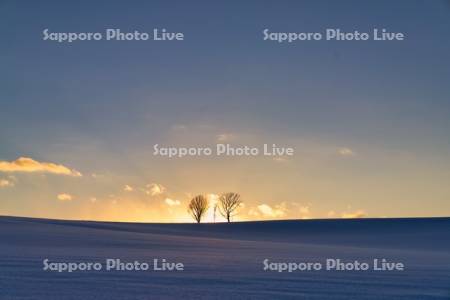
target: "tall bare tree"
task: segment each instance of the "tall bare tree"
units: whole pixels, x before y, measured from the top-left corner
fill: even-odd
[[[202,218],[206,212],[208,208],[208,199],[203,195],[198,195],[191,200],[188,207],[188,211],[193,218],[194,218],[197,223],[200,223]]]
[[[219,201],[219,210],[222,216],[226,218],[229,223],[231,218],[231,217],[235,215],[236,213],[236,209],[240,206],[242,202],[240,198],[240,195],[236,193],[225,193],[220,196]]]

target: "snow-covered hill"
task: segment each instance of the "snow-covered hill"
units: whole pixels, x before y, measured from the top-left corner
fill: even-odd
[[[322,220],[249,222],[225,224],[158,224],[69,221],[8,217],[0,217],[0,299],[208,299],[450,299],[450,218],[412,219]],[[339,259],[343,262],[368,262],[372,267],[367,271],[342,271],[332,270],[280,272],[273,270],[264,270],[264,262],[281,263],[320,262],[324,267],[327,259]],[[184,271],[122,271],[105,269],[105,262],[107,258],[130,262],[149,263],[152,270],[154,261],[183,263]],[[44,259],[56,263],[75,262],[98,262],[103,266],[102,270],[63,272],[44,270]],[[373,271],[372,266],[373,260],[384,258],[389,262],[399,262],[405,265],[405,271]]]

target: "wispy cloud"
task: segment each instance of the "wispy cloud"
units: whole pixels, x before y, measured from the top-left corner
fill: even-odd
[[[61,201],[69,201],[73,200],[73,196],[69,194],[65,193],[62,193],[57,195],[57,199]]]
[[[161,184],[155,183],[151,183],[146,186],[147,189],[144,190],[145,193],[154,196],[159,195],[165,192],[166,188]]]
[[[128,192],[132,192],[134,190],[133,187],[129,185],[125,185],[124,187],[124,191]]]
[[[347,147],[337,148],[337,153],[342,156],[349,157],[357,155],[355,154],[357,153],[353,150]]]
[[[182,124],[176,124],[172,126],[171,129],[175,131],[183,131],[187,130],[187,126]]]
[[[13,187],[15,184],[12,180],[8,179],[0,179],[0,188],[2,188]]]
[[[367,213],[365,211],[361,210],[356,210],[358,211],[350,212],[343,212],[341,215],[342,218],[363,218],[367,216]]]
[[[262,204],[257,206],[258,211],[264,216],[266,217],[273,218],[281,217],[285,216],[287,211],[286,206],[284,203],[279,204],[281,205],[277,205],[274,207],[269,206],[271,205],[266,204]]]
[[[310,214],[310,210],[309,206],[300,206],[299,209],[300,214],[305,215]]]
[[[356,218],[362,218],[367,217],[368,214],[363,210],[361,209],[353,211],[351,211],[351,207],[349,206],[345,212],[339,213],[333,210],[331,210],[327,212],[327,217],[330,218],[338,218],[340,217],[345,219]]]
[[[105,178],[105,175],[103,174],[93,173],[91,174],[92,178],[96,179]]]
[[[228,142],[234,139],[235,137],[235,135],[230,133],[221,133],[223,134],[219,134],[216,136],[216,140],[219,142]]]
[[[220,196],[217,194],[211,193],[207,195],[208,200],[211,206],[212,206],[218,203],[219,199]]]
[[[28,157],[21,157],[16,160],[11,162],[7,161],[0,161],[0,172],[41,172],[79,177],[83,175],[81,173],[73,169],[71,169],[63,165],[47,162],[40,162]]]
[[[170,199],[171,198],[166,198],[164,202],[168,205],[171,206],[177,206],[181,204],[182,203],[178,200]]]

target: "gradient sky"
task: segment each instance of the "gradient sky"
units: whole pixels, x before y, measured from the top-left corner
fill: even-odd
[[[131,2],[85,1],[0,1],[0,214],[73,219],[180,222],[191,221],[185,209],[189,198],[199,193],[214,195],[229,191],[241,193],[245,204],[235,220],[302,218],[450,216],[450,1],[244,1],[135,1]],[[189,146],[211,146],[221,140],[237,145],[256,145],[271,143],[295,147],[294,158],[276,160],[265,157],[168,159],[152,155],[154,144]],[[316,32],[329,28],[370,32],[375,27],[406,33],[406,40],[401,42],[348,42],[326,41],[285,44],[263,41],[261,31],[266,28],[276,31]],[[158,28],[184,32],[184,42],[120,42],[102,41],[62,44],[41,40],[44,28],[57,32],[102,32],[107,28],[148,31]],[[33,170],[7,170],[18,157],[32,158]]]

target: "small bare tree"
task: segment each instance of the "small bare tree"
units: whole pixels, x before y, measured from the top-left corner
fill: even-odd
[[[216,213],[218,206],[218,204],[216,203],[214,204],[213,213],[213,221],[215,224],[216,220]]]
[[[236,209],[240,206],[242,202],[240,198],[240,195],[236,193],[225,193],[220,196],[219,201],[219,210],[222,216],[226,218],[229,223],[231,218],[231,217],[236,214]]]
[[[207,198],[203,195],[198,195],[191,200],[188,207],[188,211],[193,218],[194,218],[197,223],[200,223],[202,218],[206,212],[208,208],[208,202]]]

